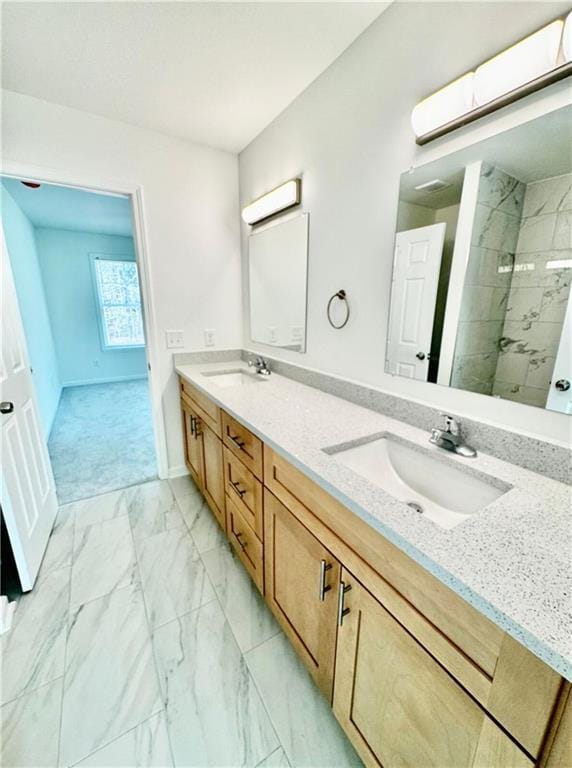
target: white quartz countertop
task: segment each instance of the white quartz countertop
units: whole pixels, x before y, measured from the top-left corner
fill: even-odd
[[[291,463],[566,678],[572,681],[572,516],[570,487],[522,468],[484,454],[472,459],[462,458],[430,445],[425,431],[276,374],[248,385],[223,387],[205,372],[248,370],[244,362],[231,362],[176,366],[176,372],[194,385]],[[449,531],[425,518],[336,460],[322,449],[385,432],[394,434],[469,472],[512,486],[503,496]]]

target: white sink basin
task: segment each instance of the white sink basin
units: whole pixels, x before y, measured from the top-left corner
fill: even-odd
[[[237,370],[216,372],[204,373],[202,375],[213,379],[215,384],[222,387],[232,387],[257,384],[265,380],[253,374],[239,369]]]
[[[381,488],[395,498],[406,503],[413,509],[446,529],[451,529],[501,496],[510,489],[509,485],[499,483],[495,485],[435,458],[398,439],[387,435],[348,449],[327,449],[327,453],[333,455],[335,459]]]

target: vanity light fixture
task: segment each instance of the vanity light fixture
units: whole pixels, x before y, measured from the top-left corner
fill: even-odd
[[[429,133],[440,126],[453,120],[466,113],[473,105],[473,83],[474,73],[470,72],[446,86],[417,104],[413,111],[411,119],[414,132],[418,137]]]
[[[517,43],[494,57],[477,68],[474,79],[474,93],[476,105],[482,106],[544,75],[556,67],[563,27],[563,20],[557,20]]]
[[[294,178],[284,183],[267,193],[256,199],[242,210],[242,217],[245,222],[251,225],[264,221],[277,213],[288,209],[299,204],[301,200],[301,178]]]
[[[565,63],[566,62],[572,62],[572,11],[566,19],[563,32],[562,43],[562,50]]]
[[[413,110],[411,119],[417,144],[422,145],[453,131],[544,87],[572,75],[572,12],[565,21],[561,17],[480,65],[474,72],[469,72],[420,102]]]

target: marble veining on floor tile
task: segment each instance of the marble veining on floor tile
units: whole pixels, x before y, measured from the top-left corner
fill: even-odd
[[[245,652],[258,645],[281,631],[277,623],[252,580],[228,544],[203,553],[203,560],[220,602],[240,649]]]
[[[170,621],[214,599],[215,595],[202,561],[186,528],[176,528],[147,538],[138,545],[138,555],[141,580],[150,627],[156,627]]]
[[[60,507],[55,521],[41,565],[40,576],[41,577],[54,570],[64,567],[68,567],[72,565],[74,530],[74,511],[72,505]]]
[[[0,755],[0,764],[5,768],[55,768],[58,763],[59,733],[62,693],[62,678],[59,678],[1,707],[0,716],[2,721]]]
[[[128,514],[127,495],[127,490],[120,490],[96,496],[66,505],[64,509],[72,509],[75,517],[75,530],[108,520],[123,516]]]
[[[168,482],[164,480],[160,480],[135,486],[126,490],[127,503],[129,516],[135,542],[139,543],[150,536],[175,528],[184,527],[185,523],[174,495]]]
[[[150,718],[75,765],[79,768],[173,768],[172,760],[164,713],[160,713]]]
[[[321,766],[325,768],[363,765],[334,717],[329,706],[302,665],[286,636],[281,633],[246,654],[245,658],[276,729],[281,743],[292,766],[314,768]]]
[[[175,764],[179,766],[255,766],[279,747],[278,740],[248,669],[218,603],[215,601],[160,628],[152,635],[167,716]]]
[[[61,528],[74,533],[74,518],[87,508],[86,524],[78,526],[78,559],[85,558],[76,576],[76,605],[70,606],[71,566],[43,572],[32,592],[20,600],[11,632],[2,637],[4,669],[2,714],[3,728],[2,765],[24,768],[129,768],[214,767],[286,768],[290,765],[267,711],[275,706],[273,691],[258,690],[246,663],[243,651],[263,646],[280,631],[272,615],[227,543],[199,554],[184,523],[177,516],[169,483],[150,483],[93,501],[63,506],[48,547],[63,556]],[[203,508],[196,486],[186,478],[176,485],[191,524],[202,517],[196,530],[206,532],[202,544],[219,542],[218,526],[207,506]],[[145,575],[146,594],[138,584],[123,585],[120,576],[130,558],[125,526],[132,526],[138,570]],[[104,597],[92,597],[103,577],[97,572],[96,553],[109,546],[109,537],[100,532],[112,532],[122,545],[111,559],[101,558],[110,571]],[[337,730],[333,715],[324,702],[322,732],[314,734],[314,749]],[[286,675],[301,678],[288,683],[304,696],[305,686],[312,685],[302,664],[289,664]],[[162,622],[151,639],[150,622]],[[321,746],[325,754],[336,754],[335,746]],[[92,599],[82,603],[81,590]],[[94,584],[88,578],[92,567]]]
[[[2,680],[1,691],[3,703],[58,677],[63,674],[69,597],[70,569],[66,567],[49,573],[39,578],[32,591],[19,598],[13,620],[13,625],[10,631],[0,637],[0,646],[2,650]]]
[[[187,495],[178,499],[179,506],[193,540],[199,552],[203,553],[220,546],[226,543],[226,539],[221,529],[206,502],[201,496]]]
[[[135,582],[137,578],[137,568],[131,530],[128,517],[123,516],[76,530],[75,536],[71,583],[71,602],[72,610],[79,605]]]
[[[130,586],[82,605],[70,615],[61,732],[60,762],[66,767],[74,764],[163,709],[158,687],[141,592],[138,587]]]

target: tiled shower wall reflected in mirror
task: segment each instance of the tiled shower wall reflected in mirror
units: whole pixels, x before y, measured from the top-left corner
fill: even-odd
[[[570,240],[570,220],[572,216],[572,174],[566,174],[525,184],[487,163],[482,169],[458,334],[451,384],[457,387],[543,407],[546,403],[570,290],[572,251]]]

